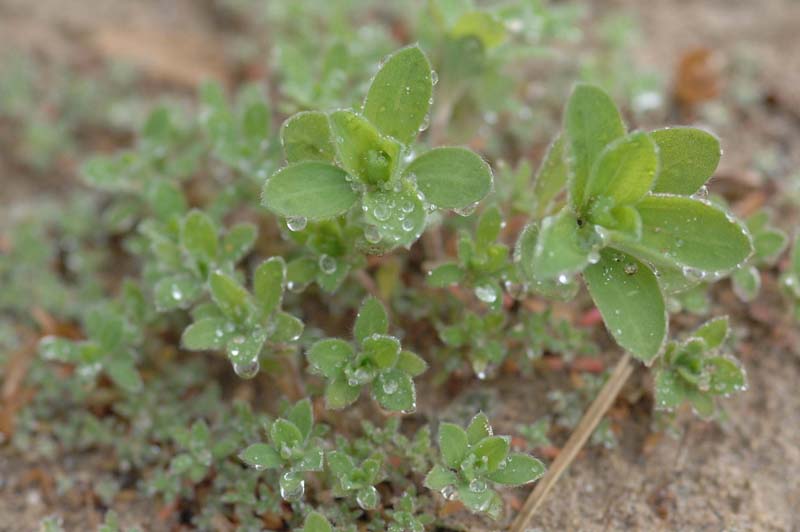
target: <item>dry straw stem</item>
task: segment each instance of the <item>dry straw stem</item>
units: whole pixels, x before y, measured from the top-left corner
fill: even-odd
[[[532,491],[511,527],[509,532],[523,532],[531,519],[553,487],[572,462],[591,435],[600,421],[612,404],[633,370],[629,354],[626,353],[618,362],[609,378],[577,426],[575,430],[545,475]]]

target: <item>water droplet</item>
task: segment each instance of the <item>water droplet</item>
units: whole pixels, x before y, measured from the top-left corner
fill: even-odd
[[[304,495],[304,480],[297,481],[293,472],[288,472],[283,475],[280,484],[280,493],[282,498],[287,501],[293,501],[298,500]]]
[[[335,259],[323,253],[319,258],[318,265],[321,271],[326,274],[334,274],[337,268],[337,263]]]
[[[423,118],[423,120],[418,128],[419,132],[423,132],[423,131],[427,130],[430,125],[430,114],[426,114]]]
[[[384,393],[391,395],[397,392],[398,388],[398,382],[393,379],[384,379],[382,386]]]
[[[557,278],[558,283],[564,285],[568,284],[569,280],[569,277],[565,274],[559,274]]]
[[[704,200],[708,198],[708,190],[707,186],[703,185],[698,190],[693,196],[698,199],[702,199]]]
[[[637,273],[638,271],[638,265],[635,263],[626,263],[623,268],[624,273],[627,275],[633,275]]]
[[[401,225],[403,230],[406,232],[410,232],[413,230],[414,224],[413,220],[409,218],[403,220]]]
[[[469,484],[469,490],[475,493],[481,493],[487,490],[487,484],[484,480],[478,479],[473,479]]]
[[[598,251],[594,250],[588,254],[587,259],[590,264],[596,264],[598,263],[600,259],[600,255]]]
[[[440,492],[445,499],[451,501],[456,499],[458,494],[456,489],[453,485],[448,485],[443,488]]]
[[[364,232],[364,236],[367,241],[371,243],[375,244],[381,241],[382,237],[380,231],[377,226],[369,224],[365,227]]]
[[[438,73],[436,71],[432,70],[431,73],[431,82],[434,87],[437,83],[438,83],[439,79]]]
[[[478,203],[477,202],[460,209],[454,209],[454,212],[459,215],[464,217],[469,216],[474,213],[477,207]]]
[[[183,294],[178,286],[174,285],[173,286],[171,290],[171,295],[174,300],[179,301],[183,299]]]
[[[389,207],[381,202],[374,207],[373,214],[376,219],[380,221],[385,221],[389,219],[390,213]]]
[[[495,288],[491,285],[487,284],[485,285],[480,285],[475,288],[474,292],[477,298],[482,301],[487,303],[491,303],[495,302],[497,298],[497,294]]]
[[[506,280],[504,283],[505,291],[514,299],[521,299],[524,295],[526,291],[526,286],[521,283],[516,283],[510,280]]]
[[[286,220],[287,226],[289,230],[294,232],[301,231],[306,228],[307,224],[307,217],[288,217]]]
[[[254,359],[254,360],[240,364],[241,363],[234,363],[233,366],[234,371],[240,378],[245,379],[250,379],[256,376],[260,369],[260,365],[258,359]]]

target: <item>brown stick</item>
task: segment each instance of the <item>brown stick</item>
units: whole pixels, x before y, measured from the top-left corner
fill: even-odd
[[[510,532],[522,532],[525,528],[550,491],[575,458],[607,411],[613,403],[620,390],[629,377],[633,370],[629,354],[625,354],[618,362],[609,378],[577,426],[567,442],[543,478],[538,483],[533,490],[510,528]]]

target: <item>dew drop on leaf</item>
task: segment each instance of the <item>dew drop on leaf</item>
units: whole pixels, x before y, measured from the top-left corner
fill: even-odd
[[[372,225],[367,225],[364,230],[364,236],[367,241],[374,244],[380,242],[381,238],[382,238],[379,230],[376,226]]]
[[[328,255],[322,254],[319,259],[318,264],[321,271],[326,274],[332,274],[336,272],[337,266],[336,260]]]
[[[477,298],[482,301],[488,303],[494,303],[497,298],[497,294],[493,286],[488,284],[486,285],[480,285],[475,288],[474,292]]]
[[[623,268],[624,273],[628,275],[633,275],[637,273],[638,271],[638,265],[635,263],[626,263]]]
[[[441,492],[440,492],[445,499],[451,501],[457,499],[457,491],[455,487],[451,485],[449,485],[442,488]]]
[[[250,379],[256,376],[260,369],[260,365],[258,359],[251,360],[253,361],[242,363],[233,363],[233,369],[237,376],[243,379]]]
[[[307,218],[303,217],[290,217],[286,219],[287,226],[289,230],[294,232],[301,231],[306,228],[307,224]]]

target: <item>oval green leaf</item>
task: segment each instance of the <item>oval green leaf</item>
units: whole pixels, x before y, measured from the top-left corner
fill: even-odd
[[[673,127],[653,131],[651,134],[659,149],[659,156],[661,164],[660,172],[652,191],[658,193],[668,193],[684,195],[690,195],[696,192],[710,178],[717,167],[721,156],[720,142],[716,136],[700,129],[689,127]]]
[[[305,161],[285,167],[273,174],[265,183],[262,196],[262,204],[276,214],[286,217],[303,217],[313,220],[318,220],[335,217],[348,211],[359,197],[347,181],[347,173],[338,167],[323,162]]]
[[[333,162],[335,155],[335,149],[332,139],[331,130],[327,115],[318,111],[304,111],[296,114],[287,119],[281,127],[281,141],[287,161],[291,163],[307,160]]]
[[[430,150],[413,161],[406,170],[406,175],[415,177],[419,189],[423,192],[426,200],[439,208],[448,209],[462,209],[470,206],[484,198],[492,188],[492,173],[488,164],[479,156],[470,150],[459,147],[444,147]]]

